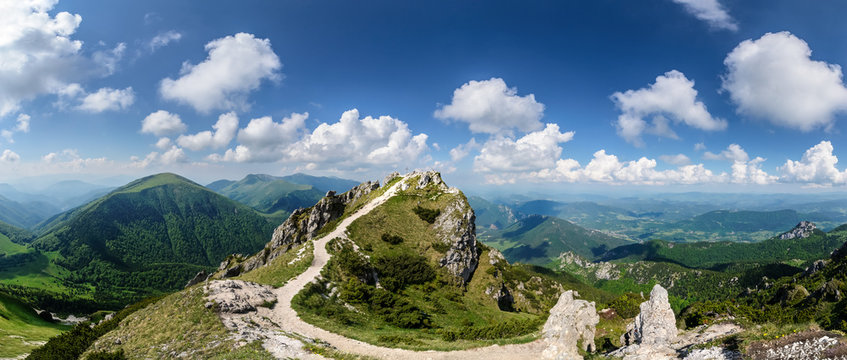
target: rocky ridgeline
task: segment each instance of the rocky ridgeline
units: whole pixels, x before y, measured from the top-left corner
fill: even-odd
[[[594,341],[596,326],[599,322],[599,317],[596,311],[595,303],[573,298],[576,294],[573,290],[568,290],[561,295],[556,305],[550,310],[550,314],[542,330],[542,336],[546,346],[542,356],[546,359],[564,360],[577,359],[582,359],[578,346],[581,340],[582,350],[592,352],[596,350]]]
[[[232,256],[222,262],[219,268],[219,277],[224,278],[233,277],[245,272],[264,266],[280,255],[286,252],[295,246],[303,243],[315,237],[322,228],[332,221],[338,219],[343,215],[347,205],[379,188],[379,182],[373,182],[369,181],[361,184],[342,194],[338,195],[333,191],[328,192],[318,203],[311,207],[298,209],[293,212],[286,221],[274,230],[271,240],[260,253],[242,261],[236,256]]]
[[[811,222],[807,221],[801,221],[791,230],[780,235],[779,234],[779,239],[786,240],[790,239],[801,238],[800,239],[809,237],[817,228],[815,224]]]

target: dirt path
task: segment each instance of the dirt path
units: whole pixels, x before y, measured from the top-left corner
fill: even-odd
[[[327,331],[302,321],[291,307],[292,298],[308,284],[317,278],[330,257],[326,249],[328,241],[337,237],[347,238],[346,232],[349,225],[354,221],[385,202],[397,193],[403,181],[399,181],[382,195],[372,200],[359,210],[342,221],[334,231],[314,241],[314,260],[306,271],[274,291],[279,299],[273,310],[260,308],[258,315],[266,317],[280,327],[283,332],[299,334],[306,337],[323,341],[336,348],[341,352],[369,356],[376,358],[413,360],[418,359],[484,359],[488,360],[525,359],[537,360],[542,358],[541,353],[544,347],[540,341],[518,345],[492,346],[468,350],[446,352],[442,351],[416,351],[376,346]]]

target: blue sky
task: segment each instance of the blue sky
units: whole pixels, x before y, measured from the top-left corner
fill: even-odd
[[[130,178],[163,171],[174,171],[201,182],[258,172],[279,175],[302,172],[359,179],[376,178],[392,170],[437,168],[452,184],[493,189],[546,188],[635,189],[704,189],[724,191],[788,191],[813,188],[840,189],[847,183],[844,136],[847,95],[840,66],[847,63],[846,26],[840,17],[847,4],[774,1],[683,0],[547,2],[148,1],[140,2],[27,0],[0,2],[0,63],[0,181],[52,176],[98,179],[120,176]]]

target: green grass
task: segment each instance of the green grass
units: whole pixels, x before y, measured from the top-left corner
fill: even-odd
[[[251,343],[226,353],[222,353],[209,358],[211,360],[272,360],[277,359],[263,348],[260,341],[255,341]]]
[[[306,270],[311,264],[314,258],[314,244],[310,241],[305,244],[300,245],[291,249],[287,252],[271,261],[270,263],[262,267],[238,276],[237,279],[259,283],[276,287],[280,287],[290,280]]]
[[[445,209],[455,201],[467,206],[464,194],[441,193],[434,185],[420,190],[412,188],[392,198],[352,223],[348,229],[350,239],[367,255],[374,259],[384,256],[405,254],[424,257],[439,274],[436,280],[399,290],[395,295],[428,315],[431,326],[420,329],[402,328],[389,324],[384,316],[376,314],[365,304],[354,305],[357,311],[351,311],[343,306],[340,299],[332,296],[326,306],[333,308],[334,316],[319,315],[319,310],[311,306],[305,293],[298,294],[292,305],[304,321],[333,332],[355,339],[376,345],[414,350],[457,350],[492,345],[530,342],[538,337],[537,331],[509,338],[448,341],[441,333],[466,329],[481,329],[508,321],[531,322],[543,323],[544,316],[557,299],[556,281],[550,276],[535,272],[529,267],[504,265],[496,271],[488,261],[488,249],[481,245],[480,263],[470,283],[464,286],[456,284],[450,275],[436,264],[444,255],[444,250],[433,245],[442,241],[433,226],[415,214],[414,209],[419,206],[429,209]],[[527,296],[536,290],[543,292],[532,299],[520,300],[516,306],[523,312],[502,312],[492,297],[485,293],[487,289],[499,285],[502,280],[496,276],[508,277],[514,287],[519,282],[526,282]],[[325,268],[324,277],[339,282],[345,276],[337,266]],[[384,233],[404,238],[402,242],[395,244],[381,240]],[[582,285],[579,290],[591,293],[588,287]],[[358,207],[355,202],[347,211],[354,211]],[[368,197],[380,196],[377,191]],[[409,179],[409,183],[415,183],[416,179]],[[395,179],[384,188],[394,184]]]
[[[70,328],[66,326],[48,322],[40,318],[31,308],[4,294],[0,293],[0,345],[0,358],[11,358],[27,353],[52,337]]]
[[[0,284],[23,286],[52,292],[62,294],[72,294],[84,298],[90,298],[91,296],[88,290],[81,293],[77,290],[84,288],[93,291],[93,287],[89,286],[76,287],[77,291],[72,290],[64,284],[62,279],[68,276],[70,272],[62,267],[57,265],[53,260],[62,257],[56,252],[41,252],[33,261],[17,267],[0,271]]]
[[[211,358],[228,354],[234,345],[225,327],[212,309],[206,309],[203,291],[201,287],[194,287],[173,294],[130,315],[114,330],[104,335],[88,349],[88,353],[95,351],[105,351],[112,352],[122,348],[129,358],[168,358],[174,353],[190,352],[197,358]],[[114,344],[116,339],[121,339],[121,345]],[[230,357],[218,357],[222,359]]]
[[[9,238],[9,237],[1,233],[0,234],[0,257],[2,254],[11,255],[20,253],[24,253],[28,251],[27,247],[13,242]]]

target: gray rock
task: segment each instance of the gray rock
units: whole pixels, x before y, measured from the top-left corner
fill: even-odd
[[[648,345],[669,345],[677,336],[676,320],[673,311],[670,306],[667,291],[661,286],[657,284],[652,290],[650,296],[650,300],[643,302],[640,306],[640,313],[635,319],[634,323],[627,327],[627,331],[620,339],[622,344],[627,345],[637,344]]]
[[[207,300],[216,304],[218,311],[226,313],[246,313],[251,311],[255,311],[257,307],[267,303],[275,302],[277,299],[276,295],[272,292],[272,287],[239,280],[222,280],[209,282],[204,288]]]
[[[347,205],[379,188],[379,183],[370,181],[361,184],[342,194],[336,195],[334,191],[327,192],[327,196],[323,198],[311,208],[294,210],[287,220],[275,229],[269,242],[262,251],[243,261],[228,260],[221,264],[221,278],[229,278],[264,266],[280,255],[285,253],[293,247],[303,243],[317,236],[318,232],[329,223],[339,218],[343,215]]]
[[[184,288],[187,288],[202,282],[206,280],[209,276],[206,272],[205,270],[202,270],[196,274],[192,279],[188,281]]]
[[[583,359],[579,354],[578,343],[581,339],[583,351],[595,351],[594,336],[599,319],[594,302],[574,299],[574,291],[568,290],[561,295],[556,305],[550,310],[550,314],[542,330],[542,337],[547,346],[543,352],[544,358],[560,360],[571,359]]]
[[[434,227],[439,235],[441,241],[451,246],[443,258],[439,260],[440,265],[446,269],[464,284],[469,282],[479,262],[479,252],[476,244],[475,213],[463,197],[456,197],[441,213],[434,222]]]
[[[826,266],[827,262],[828,261],[822,260],[818,260],[814,262],[810,266],[806,268],[802,275],[805,276],[809,276],[821,270]]]
[[[779,239],[785,240],[789,239],[802,238],[806,238],[810,236],[816,228],[816,226],[814,223],[807,221],[801,221],[791,230],[780,235],[779,234]]]

